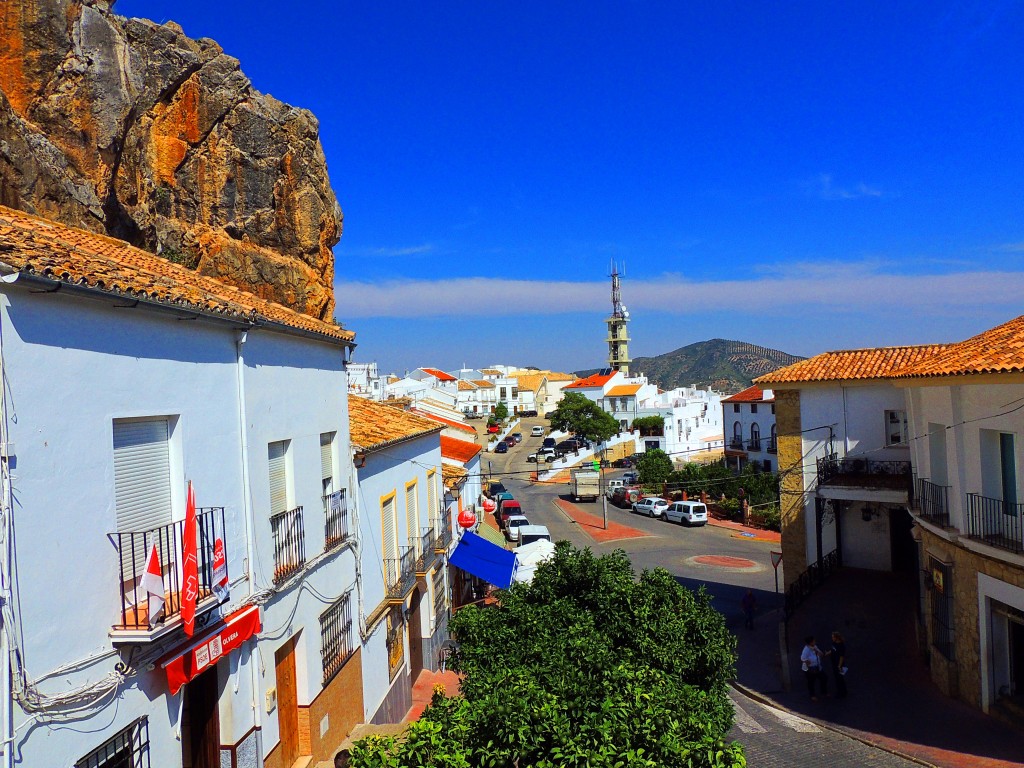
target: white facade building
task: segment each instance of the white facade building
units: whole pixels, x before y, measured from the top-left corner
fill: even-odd
[[[385,381],[380,377],[377,362],[363,363],[349,362],[348,370],[349,393],[380,401],[384,399],[385,387]]]
[[[358,720],[330,702],[346,700],[359,640],[342,618],[353,608],[356,573],[347,505],[353,473],[348,439],[345,365],[353,334],[224,285],[119,242],[0,208],[0,325],[5,393],[0,444],[5,534],[12,543],[3,556],[4,581],[20,587],[4,596],[3,652],[19,664],[4,668],[6,754],[27,766],[135,764],[144,750],[153,766],[211,765],[248,766],[290,764],[300,755],[326,760]],[[181,550],[188,480],[193,484],[198,508],[198,591],[194,636],[184,632],[181,605],[188,593]],[[160,595],[147,593],[141,578],[155,544]],[[214,594],[216,551],[224,551],[228,592]],[[300,727],[316,718],[309,736],[300,740]]]
[[[751,462],[757,462],[764,471],[777,471],[777,429],[775,419],[774,393],[769,389],[753,386],[721,401],[722,419],[726,433],[725,455],[727,464],[738,471]]]

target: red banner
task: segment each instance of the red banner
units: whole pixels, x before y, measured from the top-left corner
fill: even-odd
[[[180,610],[185,634],[190,637],[194,634],[194,622],[198,591],[197,534],[196,510],[194,491],[190,480],[188,485],[186,515],[183,535],[182,552],[182,573],[183,581]]]
[[[190,643],[187,647],[168,656],[160,665],[166,672],[169,688],[172,695],[176,694],[182,686],[200,674],[261,630],[259,606],[253,605],[236,612],[202,636],[200,640]]]

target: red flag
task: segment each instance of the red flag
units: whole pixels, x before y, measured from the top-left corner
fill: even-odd
[[[182,543],[183,573],[183,584],[181,598],[181,613],[185,634],[191,637],[194,632],[194,622],[196,605],[198,594],[197,539],[197,528],[195,499],[191,481],[189,481],[187,497],[187,503],[185,523]]]
[[[154,543],[147,561],[146,569],[141,580],[140,585],[147,594],[148,616],[149,623],[151,627],[156,623],[159,616],[163,612],[165,604],[164,586],[161,567],[157,548]]]

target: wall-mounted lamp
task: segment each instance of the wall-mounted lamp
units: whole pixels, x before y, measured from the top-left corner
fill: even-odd
[[[359,452],[355,452],[353,457],[354,463],[355,468],[359,469],[364,467],[366,462],[367,454],[364,452]]]
[[[869,506],[864,506],[861,511],[862,513],[862,520],[869,523],[872,519],[874,514],[874,510]]]

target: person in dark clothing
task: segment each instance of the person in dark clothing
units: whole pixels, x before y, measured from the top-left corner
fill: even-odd
[[[836,685],[838,698],[844,698],[847,694],[847,688],[845,680],[845,676],[847,667],[845,640],[838,631],[834,631],[831,636],[832,644],[829,653],[833,675]]]
[[[741,605],[745,620],[745,625],[747,629],[754,629],[754,614],[756,610],[757,604],[752,590],[748,589],[741,601]]]

